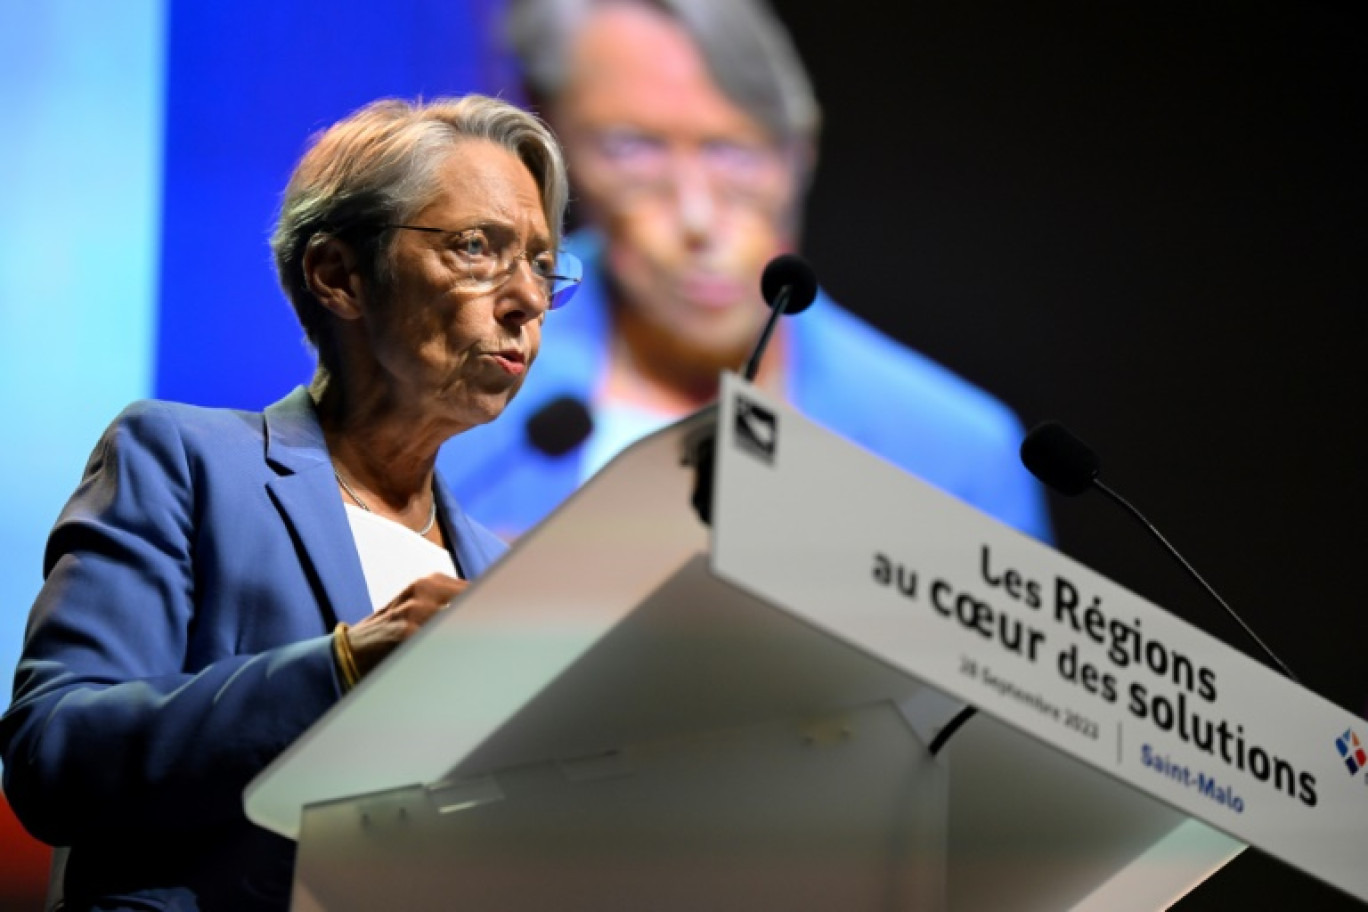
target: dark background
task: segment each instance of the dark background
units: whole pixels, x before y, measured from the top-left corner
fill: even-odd
[[[851,310],[1007,400],[1028,426],[1048,417],[1063,420],[1103,456],[1103,478],[1149,516],[1314,692],[1361,715],[1368,695],[1364,601],[1368,449],[1364,358],[1368,83],[1364,69],[1368,32],[1356,4],[1316,2],[1078,3],[834,3],[788,1],[775,4],[809,66],[826,118],[818,176],[810,201],[804,249],[830,292]],[[1050,496],[1058,544],[1068,554],[1253,656],[1249,641],[1128,516],[1095,492],[1073,500]],[[1182,912],[1236,908],[1336,910],[1363,908],[1340,893],[1255,852],[1247,852],[1178,906]]]

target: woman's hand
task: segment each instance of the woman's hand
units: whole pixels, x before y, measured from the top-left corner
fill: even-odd
[[[386,606],[350,628],[345,632],[355,663],[358,674],[363,677],[398,646],[404,642],[467,587],[468,581],[437,573],[418,579],[404,589]]]

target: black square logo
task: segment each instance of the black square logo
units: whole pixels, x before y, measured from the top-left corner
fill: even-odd
[[[738,394],[735,404],[735,439],[737,447],[769,465],[773,465],[777,444],[777,422],[776,415],[768,409]]]

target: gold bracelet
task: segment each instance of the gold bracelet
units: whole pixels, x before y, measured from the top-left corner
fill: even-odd
[[[335,659],[344,684],[344,692],[349,690],[357,684],[360,676],[347,634],[350,628],[348,624],[344,622],[335,627],[333,635],[333,645]]]

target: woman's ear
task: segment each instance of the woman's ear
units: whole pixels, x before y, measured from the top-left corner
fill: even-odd
[[[359,319],[362,315],[363,282],[359,271],[356,253],[349,244],[333,236],[320,236],[310,243],[304,254],[302,267],[306,284],[318,302],[337,317],[347,320]]]

